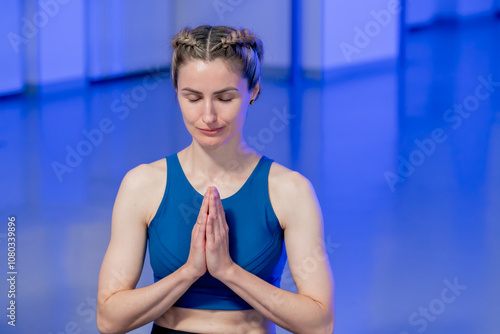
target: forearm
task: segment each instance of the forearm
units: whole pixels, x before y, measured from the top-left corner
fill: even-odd
[[[309,297],[280,289],[268,283],[243,269],[238,265],[234,265],[230,271],[220,280],[265,317],[281,327],[297,334],[304,333],[312,333],[331,334],[333,331],[333,324],[334,320],[333,311],[327,305],[323,305]]]
[[[97,317],[98,326],[101,333],[125,333],[155,320],[167,311],[185,292],[196,280],[197,278],[190,274],[184,266],[176,271],[159,281],[149,286],[137,289],[127,290],[116,292],[103,302],[98,304]]]

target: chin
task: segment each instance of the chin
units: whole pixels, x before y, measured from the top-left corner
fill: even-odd
[[[193,138],[201,147],[210,148],[216,148],[222,146],[234,138],[234,133],[229,133],[227,130],[222,132],[217,135],[212,136],[203,134],[204,133],[195,132],[195,135],[192,134]]]
[[[195,138],[196,142],[202,147],[207,148],[215,148],[219,147],[223,145],[227,142],[227,138],[208,138],[204,137],[206,138]]]

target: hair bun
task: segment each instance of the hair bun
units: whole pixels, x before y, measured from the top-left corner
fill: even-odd
[[[172,44],[174,48],[176,48],[180,46],[187,46],[194,47],[199,46],[199,43],[191,33],[190,29],[186,28],[183,28],[175,37],[172,41]]]
[[[223,48],[228,48],[228,47],[237,45],[247,47],[252,49],[257,52],[257,53],[261,61],[263,53],[263,49],[262,42],[257,37],[246,29],[240,29],[232,31],[227,37],[221,39],[221,43]]]

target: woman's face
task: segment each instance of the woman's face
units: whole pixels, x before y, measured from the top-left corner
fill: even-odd
[[[192,137],[203,147],[219,147],[232,139],[241,140],[241,133],[244,122],[249,101],[255,98],[258,86],[250,92],[246,81],[236,69],[227,62],[221,59],[217,59],[210,62],[199,60],[190,60],[180,68],[178,74],[178,80],[177,95],[185,124]]]

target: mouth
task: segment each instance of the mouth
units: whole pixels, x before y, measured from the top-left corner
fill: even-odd
[[[203,129],[199,128],[200,132],[201,132],[207,135],[213,135],[219,133],[221,130],[222,132],[223,127],[218,127],[220,128],[208,129]]]

